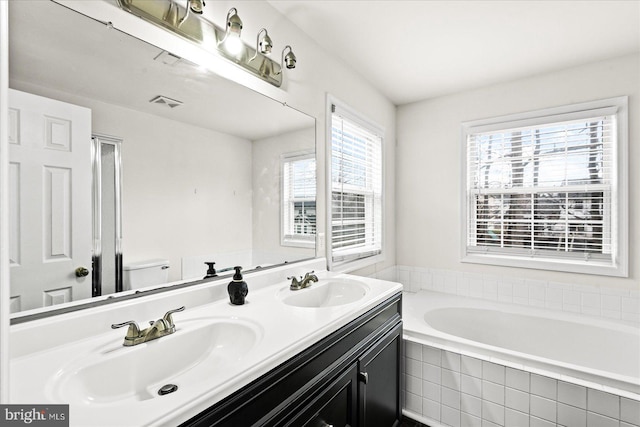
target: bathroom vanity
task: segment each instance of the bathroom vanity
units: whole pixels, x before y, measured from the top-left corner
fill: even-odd
[[[212,281],[145,297],[13,325],[11,329],[11,403],[70,404],[70,426],[109,426],[307,425],[394,426],[400,418],[399,392],[401,335],[401,284],[328,272],[317,272],[318,282],[305,289],[291,291],[286,277],[322,269],[323,260],[314,260],[245,275],[249,290],[246,304],[239,306],[230,304],[226,291],[227,280]],[[141,325],[183,305],[187,308],[173,314],[176,330],[173,334],[134,346],[124,346],[125,329],[112,330],[109,325],[134,320]]]
[[[400,420],[399,382],[402,329],[401,312],[401,294],[397,294],[297,355],[252,383],[188,421],[182,426],[268,425],[307,426],[395,426]]]

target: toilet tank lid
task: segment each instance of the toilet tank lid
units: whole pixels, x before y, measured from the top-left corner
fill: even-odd
[[[135,262],[130,263],[123,265],[123,270],[135,270],[139,269],[156,267],[165,266],[169,267],[169,261],[165,259],[150,259],[152,260],[147,260]]]

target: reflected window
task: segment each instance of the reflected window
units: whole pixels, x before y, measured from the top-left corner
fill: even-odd
[[[315,247],[316,223],[316,165],[314,152],[286,154],[282,158],[282,242],[283,246]]]

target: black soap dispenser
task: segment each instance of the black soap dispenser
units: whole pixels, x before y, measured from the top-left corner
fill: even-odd
[[[241,272],[242,268],[241,266],[235,266],[235,273],[232,280],[228,286],[228,292],[230,299],[231,304],[236,305],[243,305],[245,302],[245,298],[248,293],[248,288],[247,284],[243,279]]]
[[[206,265],[208,265],[208,269],[206,272],[206,277],[205,275],[204,279],[215,277],[217,277],[217,273],[214,267],[215,263],[216,262],[205,262]]]

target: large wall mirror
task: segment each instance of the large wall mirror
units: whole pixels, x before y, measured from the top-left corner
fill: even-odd
[[[161,262],[168,283],[201,280],[207,273],[205,262],[214,262],[219,275],[238,264],[249,270],[315,257],[315,119],[296,110],[204,70],[187,61],[51,1],[10,1],[10,216],[11,309],[15,314],[48,311],[62,304],[108,295],[141,285],[126,283],[127,271],[145,264]]]

